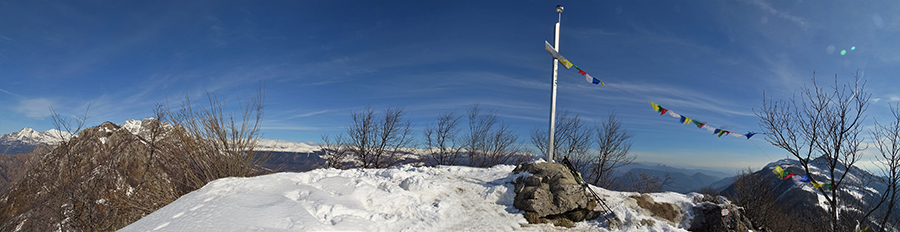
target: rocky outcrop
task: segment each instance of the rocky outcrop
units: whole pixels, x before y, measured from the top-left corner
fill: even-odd
[[[693,207],[694,217],[689,230],[697,232],[729,232],[733,231],[738,232],[755,231],[753,226],[749,219],[745,216],[742,208],[732,204],[723,197],[719,196],[717,199],[718,203],[708,202],[700,203]]]
[[[514,173],[527,172],[533,174],[525,178],[519,178],[515,184],[515,190],[516,196],[513,203],[516,208],[525,211],[525,216],[529,223],[552,223],[559,226],[574,226],[573,222],[596,219],[601,214],[593,210],[597,204],[563,164],[545,162],[543,163],[533,163],[521,164],[513,171]]]

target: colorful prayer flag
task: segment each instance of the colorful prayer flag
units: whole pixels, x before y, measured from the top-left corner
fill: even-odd
[[[651,101],[648,103],[653,107],[654,111],[655,111],[659,112],[661,107],[657,104]]]
[[[714,133],[719,137],[723,136],[721,135],[726,135],[727,133],[731,133],[725,130],[717,129],[716,129]]]
[[[692,122],[692,119],[688,118],[684,116],[681,116],[680,121],[684,124],[688,124]]]
[[[792,173],[788,173],[788,175],[781,179],[786,179],[790,178],[794,176],[796,176],[796,174]]]
[[[590,78],[591,79],[591,83],[595,84],[599,84],[598,83],[603,86],[605,86],[605,83],[598,79],[591,76],[589,75],[591,74],[585,74],[586,78]]]
[[[681,116],[681,115],[676,113],[673,111],[668,111],[669,116],[670,116],[674,118],[679,118],[680,120]]]
[[[749,139],[754,135],[756,134],[752,132],[748,132],[745,136],[748,138],[746,139]]]
[[[777,166],[771,171],[776,174],[780,179],[783,178],[785,171],[779,166]]]
[[[794,175],[792,179],[797,182],[808,183],[811,181],[808,175]]]
[[[691,121],[699,128],[702,128],[705,124],[705,122],[700,122],[695,120]]]
[[[566,69],[572,68],[571,67],[574,65],[566,59],[564,57],[560,56],[558,60]]]
[[[587,73],[580,69],[578,69],[579,73],[582,75],[586,75]],[[577,70],[577,67],[576,68]]]
[[[813,181],[811,183],[815,189],[817,189],[821,187],[822,185],[823,184]]]

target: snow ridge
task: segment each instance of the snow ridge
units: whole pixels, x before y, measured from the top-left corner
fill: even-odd
[[[405,165],[386,169],[354,169],[350,170],[320,169],[302,173],[279,173],[247,178],[224,178],[209,183],[202,188],[181,197],[177,200],[119,231],[438,231],[555,231],[563,228],[546,224],[528,225],[521,211],[513,207],[514,193],[512,181],[529,173],[512,174],[513,165],[500,165],[489,168],[479,168],[456,166],[418,167]],[[669,192],[650,194],[657,202],[669,202],[681,207],[685,214],[684,221],[671,223],[660,221],[646,214],[630,196],[638,193],[615,192],[594,187],[603,197],[607,198],[614,211],[627,222],[616,231],[685,231],[685,226],[690,224],[694,196]],[[579,222],[566,231],[610,231],[601,220]],[[636,223],[642,220],[657,221],[651,225]]]

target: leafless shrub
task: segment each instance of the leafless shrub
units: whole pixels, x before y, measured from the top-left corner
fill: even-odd
[[[364,168],[384,168],[394,166],[399,164],[404,153],[402,150],[410,147],[412,143],[412,138],[411,123],[403,118],[405,113],[402,108],[389,108],[385,110],[381,120],[377,119],[374,110],[368,107],[360,112],[355,112],[351,114],[352,122],[346,130],[347,139],[343,143],[349,154],[353,156],[359,167]]]
[[[327,135],[323,135],[322,138],[323,142],[319,146],[321,150],[324,154],[326,167],[329,168],[343,169],[348,168],[345,164],[348,160],[348,158],[351,154],[347,146],[347,140],[343,136],[343,134],[339,134],[333,138]]]
[[[518,162],[515,155],[522,149],[516,144],[518,137],[508,125],[502,122],[495,112],[482,113],[479,105],[473,105],[468,112],[468,119],[469,131],[465,138],[465,146],[471,166],[478,167],[488,167],[509,162]]]
[[[463,149],[463,145],[458,136],[459,130],[459,125],[460,117],[455,115],[451,112],[447,112],[438,116],[437,124],[425,128],[423,133],[425,141],[424,148],[426,151],[427,164],[436,165],[454,165],[458,163]]]
[[[563,157],[567,157],[574,167],[578,170],[586,170],[592,161],[590,154],[592,146],[591,131],[594,128],[588,127],[578,114],[571,116],[569,110],[566,109],[561,112],[555,121],[554,158],[561,161]],[[532,143],[540,152],[545,158],[548,154],[549,150],[549,131],[538,127],[531,132],[531,139]]]

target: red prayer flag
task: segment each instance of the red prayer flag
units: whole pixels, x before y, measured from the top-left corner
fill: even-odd
[[[793,173],[790,173],[785,177],[782,179],[787,179],[792,178],[790,177],[797,175]]]
[[[586,71],[585,73],[584,71],[579,69],[580,70],[578,70],[581,75],[586,75]]]

